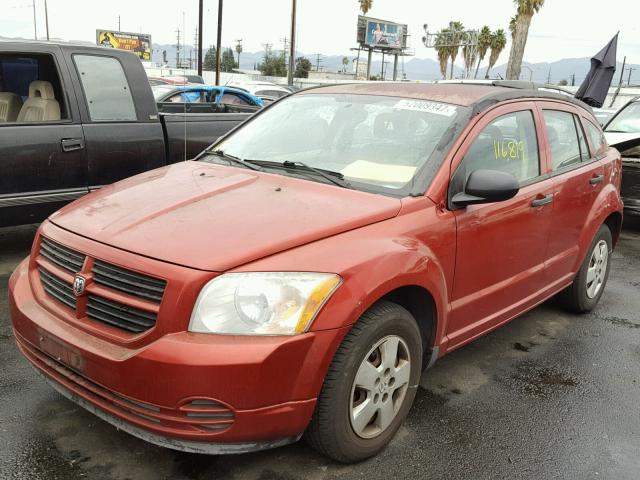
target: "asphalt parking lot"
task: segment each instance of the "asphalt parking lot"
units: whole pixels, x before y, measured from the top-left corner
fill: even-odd
[[[0,230],[0,445],[0,479],[229,479],[290,480],[408,478],[441,478],[636,479],[640,477],[640,231],[625,230],[613,256],[612,270],[606,292],[597,308],[587,316],[568,315],[549,302],[504,327],[445,357],[422,377],[422,387],[407,421],[389,447],[377,457],[352,467],[334,464],[310,450],[304,443],[255,454],[219,457],[180,453],[156,447],[119,431],[61,397],[43,382],[19,355],[12,338],[7,301],[7,283],[11,270],[28,253],[35,226]]]

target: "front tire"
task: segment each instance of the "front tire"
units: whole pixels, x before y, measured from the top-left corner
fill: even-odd
[[[612,250],[612,237],[611,232],[607,225],[603,224],[596,234],[581,267],[572,284],[560,293],[557,298],[561,306],[574,313],[585,313],[590,311],[596,306],[604,291],[608,279],[610,268],[610,258]]]
[[[373,456],[384,448],[398,430],[409,411],[414,399],[421,371],[422,359],[422,345],[420,332],[415,320],[407,310],[394,303],[383,301],[376,304],[362,316],[347,335],[338,349],[325,379],[312,420],[305,434],[306,441],[315,449],[326,456],[343,463],[357,462]]]

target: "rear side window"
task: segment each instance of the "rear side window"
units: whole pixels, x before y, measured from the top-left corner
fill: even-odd
[[[220,103],[225,104],[248,105],[253,105],[253,103],[241,96],[230,92],[225,92],[221,99]]]
[[[543,115],[551,154],[552,166],[553,171],[569,167],[589,158],[589,154],[582,130],[574,114],[566,111],[544,110]]]
[[[74,60],[86,98],[90,117],[92,121],[98,122],[107,121],[137,121],[136,111],[128,83],[121,64],[116,58],[90,55],[74,55]]]
[[[607,149],[607,145],[606,140],[602,131],[597,127],[587,120],[585,123],[586,129],[592,149],[593,155],[594,157],[603,154]]]
[[[474,171],[480,169],[498,170],[512,174],[519,182],[523,183],[540,175],[539,155],[536,130],[532,112],[527,110],[504,115],[497,118],[484,128],[476,138],[466,155],[461,166],[466,179]],[[456,176],[460,175],[457,171]]]

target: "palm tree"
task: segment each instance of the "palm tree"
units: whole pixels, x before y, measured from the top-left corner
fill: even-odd
[[[482,28],[478,36],[478,61],[475,72],[474,77],[475,79],[477,76],[480,64],[484,59],[491,45],[492,33],[489,27],[485,25]]]
[[[448,49],[451,60],[450,74],[450,78],[453,79],[454,63],[459,51],[459,47],[458,45],[462,42],[464,33],[464,27],[462,23],[457,21],[453,21],[449,23],[449,32],[450,30],[449,40],[451,45]]]
[[[372,7],[372,4],[373,0],[358,0],[360,5],[360,8],[364,16],[365,16]]]
[[[510,30],[512,41],[515,36],[516,27],[517,23],[517,14],[510,19],[509,28],[509,32]]]
[[[242,68],[240,66],[240,56],[243,51],[241,40],[238,40],[236,45],[235,50],[237,54],[238,59],[237,64],[238,64],[238,68]]]
[[[348,64],[349,64],[349,60],[346,56],[342,58],[343,69],[343,73],[346,73],[346,69]]]
[[[505,33],[503,29],[498,29],[492,34],[492,38],[490,47],[491,51],[490,53],[489,64],[486,73],[485,78],[488,79],[490,70],[496,63],[501,53],[504,49],[506,45],[507,41]]]
[[[440,69],[443,79],[446,79],[447,75],[447,66],[450,52],[449,51],[449,47],[448,36],[449,30],[446,28],[439,32],[436,38],[434,47],[437,53]]]
[[[533,15],[539,11],[544,4],[544,0],[514,0],[517,7],[517,14],[515,18],[515,28],[513,37],[513,41],[510,53],[507,69],[506,78],[511,80],[519,78],[521,70],[522,61],[526,45],[529,29]]]
[[[471,78],[472,71],[478,57],[478,50],[477,45],[469,45],[467,40],[466,43],[463,47],[463,56],[465,67],[465,78]],[[467,36],[469,34],[464,34]]]

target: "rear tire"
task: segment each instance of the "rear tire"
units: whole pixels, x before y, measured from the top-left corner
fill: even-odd
[[[409,411],[414,399],[421,372],[422,358],[422,344],[420,331],[415,320],[407,310],[396,304],[383,300],[364,313],[344,339],[335,355],[324,382],[311,423],[305,433],[305,440],[318,452],[339,462],[346,463],[358,462],[374,455],[383,449],[396,433]]]
[[[572,284],[557,295],[558,303],[564,308],[575,313],[585,313],[590,311],[596,306],[604,291],[608,279],[610,268],[610,257],[612,250],[612,237],[611,232],[607,225],[603,224],[596,234],[581,267]]]

